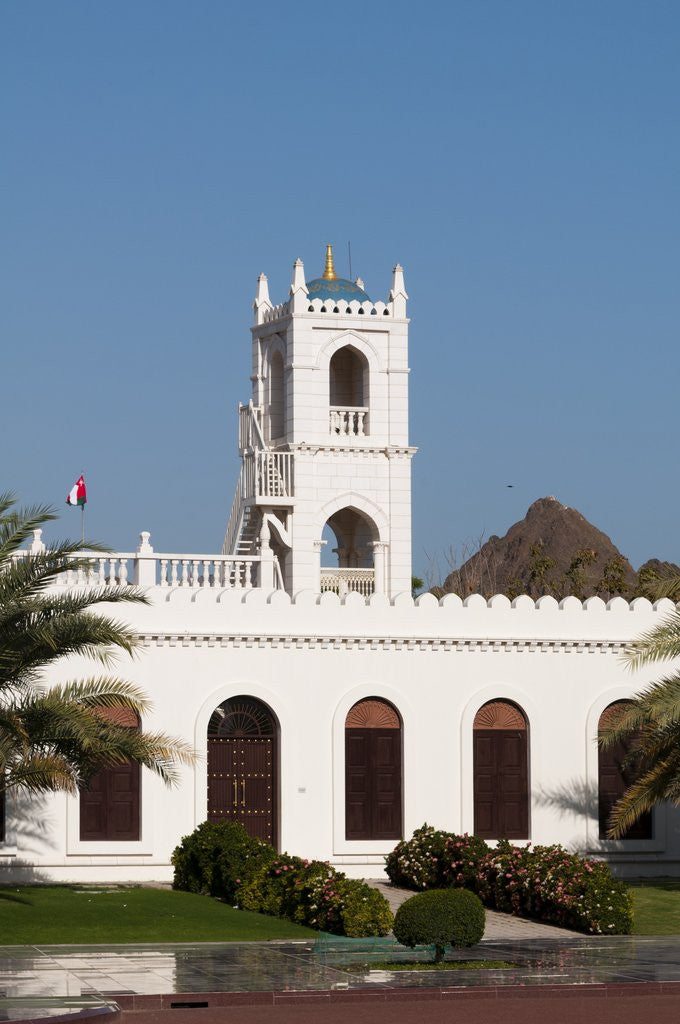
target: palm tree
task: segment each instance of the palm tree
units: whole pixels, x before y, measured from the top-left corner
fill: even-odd
[[[623,704],[598,740],[605,749],[623,741],[628,750],[627,763],[634,771],[635,779],[615,805],[611,814],[608,838],[619,839],[646,812],[659,802],[667,801],[680,806],[680,670],[673,671],[649,686],[632,701]],[[665,621],[639,638],[626,650],[626,659],[631,669],[680,657],[680,610],[676,608]],[[653,596],[677,599],[680,594],[680,577],[668,574],[658,580]]]
[[[65,570],[86,566],[87,561],[78,555],[83,546],[68,541],[50,545],[39,551],[19,551],[35,530],[58,517],[47,505],[17,510],[14,495],[0,493],[0,793],[17,787],[32,793],[63,790],[74,794],[100,769],[132,761],[145,765],[170,785],[178,781],[178,766],[195,761],[191,747],[180,739],[129,727],[130,717],[146,715],[151,705],[139,688],[105,672],[88,678],[45,686],[45,673],[56,674],[67,656],[83,655],[108,669],[119,651],[133,655],[140,641],[133,631],[96,606],[125,603],[148,603],[142,592],[128,586],[61,588],[54,585]],[[99,545],[89,545],[90,550],[104,551]]]

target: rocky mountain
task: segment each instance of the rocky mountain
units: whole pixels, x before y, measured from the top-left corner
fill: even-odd
[[[535,501],[529,508],[524,519],[514,524],[503,537],[492,536],[458,568],[449,574],[439,592],[454,592],[464,596],[471,593],[481,593],[487,597],[503,592],[511,598],[521,593],[527,593],[535,598],[547,593],[559,598],[571,593],[583,599],[596,593],[606,599],[616,594],[632,597],[639,589],[638,574],[608,536],[594,526],[578,511],[562,504],[553,495]],[[669,564],[652,560],[646,564],[652,573]]]

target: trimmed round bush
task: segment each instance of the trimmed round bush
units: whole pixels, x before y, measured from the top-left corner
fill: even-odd
[[[464,889],[445,889],[422,892],[405,901],[397,911],[393,927],[394,935],[401,944],[411,947],[418,945],[435,945],[435,962],[443,961],[445,946],[450,945],[457,948],[473,946],[483,938],[485,924],[485,913],[482,903],[476,895]]]
[[[232,903],[237,890],[251,879],[256,872],[276,858],[276,851],[268,844],[250,836],[242,825],[235,822],[206,822],[201,823],[190,835],[184,837],[174,851],[171,859],[174,869],[173,888],[198,893],[203,893]]]

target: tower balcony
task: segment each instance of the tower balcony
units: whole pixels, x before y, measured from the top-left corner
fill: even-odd
[[[332,406],[329,411],[329,432],[332,437],[351,438],[368,436],[368,406]]]
[[[242,475],[243,486],[242,499],[247,503],[273,506],[289,507],[293,504],[294,494],[294,465],[292,452],[261,450],[246,453],[243,458]]]

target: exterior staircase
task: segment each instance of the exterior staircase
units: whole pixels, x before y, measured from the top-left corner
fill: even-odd
[[[240,532],[237,535],[233,554],[244,557],[257,555],[261,518],[261,514],[256,506],[248,505],[244,506]]]
[[[293,456],[291,452],[271,450],[264,440],[261,424],[261,409],[254,407],[252,401],[248,405],[239,407],[239,445],[242,463],[222,550],[224,555],[251,557],[258,555],[259,537],[263,515],[275,509],[290,509],[293,503]]]

